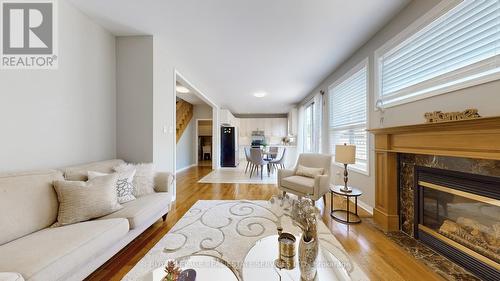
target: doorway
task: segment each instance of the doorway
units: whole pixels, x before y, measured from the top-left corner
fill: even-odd
[[[219,164],[218,161],[219,150],[218,145],[220,136],[218,131],[213,124],[218,124],[218,107],[191,83],[177,71],[175,73],[175,89],[176,109],[175,113],[176,125],[175,144],[176,142],[175,157],[175,169],[176,173],[198,166],[200,160],[202,165],[215,170]],[[200,156],[203,152],[203,145],[205,147],[206,154]],[[201,136],[197,135],[200,129]],[[198,120],[201,122],[199,125]]]
[[[197,160],[198,166],[210,167],[212,166],[213,152],[213,124],[212,119],[197,119],[197,131],[196,129],[197,135],[196,134],[197,142],[196,147],[197,155]]]

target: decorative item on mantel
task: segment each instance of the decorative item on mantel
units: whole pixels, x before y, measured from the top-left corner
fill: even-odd
[[[315,206],[314,201],[308,198],[302,198],[302,199],[294,201],[292,208],[292,218],[294,222],[303,232],[299,243],[298,254],[299,266],[302,280],[307,281],[314,280],[317,272],[317,262],[319,247],[317,233],[317,222],[319,211]]]
[[[348,186],[347,184],[348,180],[348,172],[347,168],[348,164],[355,164],[355,160],[356,146],[354,145],[347,145],[345,142],[344,145],[336,145],[335,148],[335,162],[341,163],[344,164],[344,187],[340,191],[348,193],[352,192],[352,191]]]
[[[424,115],[427,121],[427,123],[434,123],[454,121],[467,120],[482,118],[479,114],[477,109],[467,109],[461,112],[444,112],[440,111],[428,112]]]

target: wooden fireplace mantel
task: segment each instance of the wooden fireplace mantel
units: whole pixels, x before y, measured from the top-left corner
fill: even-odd
[[[430,123],[406,126],[373,129],[367,130],[375,135],[375,206],[373,214],[375,222],[379,224],[385,231],[394,231],[399,230],[398,203],[398,168],[397,153],[405,153],[487,159],[500,160],[500,117],[489,117],[477,119],[437,123]]]

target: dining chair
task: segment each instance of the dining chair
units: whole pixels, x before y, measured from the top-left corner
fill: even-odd
[[[278,156],[279,148],[280,147],[270,147],[269,150],[269,158],[274,159]]]
[[[280,156],[275,158],[275,159],[270,161],[271,168],[278,168],[285,169],[285,160],[286,148],[283,148],[281,153]]]
[[[209,159],[212,159],[211,152],[212,148],[211,150],[211,145],[205,145],[203,146],[202,147],[202,153],[203,159],[201,160],[205,160],[206,158],[205,156],[208,154]]]
[[[269,176],[269,167],[267,166],[269,163],[269,161],[264,160],[262,150],[258,148],[251,148],[250,151],[250,160],[253,165],[251,169],[250,176],[251,178],[255,169],[256,169],[258,176],[259,168],[260,166],[261,172],[261,179],[263,179],[263,167],[266,166],[268,167],[268,176]]]
[[[253,163],[251,162],[250,153],[250,148],[246,147],[245,149],[244,147],[244,151],[247,163],[246,166],[245,170],[245,174],[247,173],[248,169],[249,166],[253,167]]]

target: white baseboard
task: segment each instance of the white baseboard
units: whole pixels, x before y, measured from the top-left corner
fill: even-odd
[[[362,201],[358,199],[358,206],[370,214],[373,215],[373,208],[369,205]],[[354,199],[350,199],[350,201],[354,203]]]
[[[358,204],[359,206],[370,214],[373,215],[373,207],[372,207],[364,202],[358,199]]]
[[[193,167],[197,166],[196,162],[195,164],[192,164],[180,169],[176,170],[176,173],[178,173],[188,169],[192,167]]]

